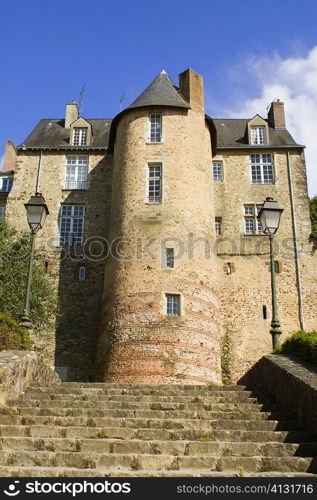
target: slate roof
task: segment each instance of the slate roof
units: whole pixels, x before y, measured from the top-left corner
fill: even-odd
[[[285,129],[275,129],[269,126],[268,125],[269,139],[269,144],[258,146],[251,145],[248,143],[247,132],[247,125],[250,119],[211,119],[215,125],[217,149],[229,149],[254,148],[258,147],[261,148],[265,147],[270,148],[297,147],[304,147],[301,145],[297,144],[289,132]]]
[[[64,119],[42,119],[23,143],[17,149],[23,149],[23,146],[32,149],[67,149],[82,150],[107,149],[108,144],[111,119],[86,119],[92,126],[92,140],[88,146],[74,146],[70,144],[70,129],[64,129]]]
[[[185,100],[178,92],[178,88],[164,70],[163,70],[141,94],[127,109],[148,106],[169,106],[189,109],[190,105]]]

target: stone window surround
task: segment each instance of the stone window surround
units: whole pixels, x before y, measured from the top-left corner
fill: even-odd
[[[163,132],[162,121],[162,113],[158,112],[151,112],[149,115],[149,128],[147,140],[147,144],[159,144],[163,142],[163,138],[162,136]],[[160,128],[159,135],[159,140],[152,140],[152,132],[155,134],[155,129],[153,132],[152,130],[152,126],[155,122],[155,121],[159,116],[159,121],[160,125],[159,130]]]
[[[224,182],[224,174],[223,161],[221,160],[217,160],[219,161],[214,161],[212,162],[213,172],[213,181],[216,182]]]
[[[244,231],[243,231],[245,236],[264,236],[265,234],[260,230],[261,226],[260,222],[257,218],[259,211],[262,206],[262,204],[252,203],[246,203],[243,205],[244,223]],[[247,221],[252,221],[253,232],[247,232]]]
[[[84,190],[88,189],[88,177],[89,159],[89,155],[66,155],[65,160],[65,172],[64,185],[63,190]],[[78,181],[78,175],[81,168],[86,166],[86,179]],[[69,173],[70,167],[75,166],[74,173],[75,171],[75,181],[70,181],[66,179],[70,176]],[[75,163],[69,160],[75,158]],[[85,157],[87,159],[86,164],[84,161]]]
[[[66,203],[62,203],[60,208],[59,217],[59,247],[68,247],[66,246],[74,247],[74,246],[78,247],[83,245],[84,236],[84,232],[86,212],[86,206],[83,204],[75,204],[71,205]],[[82,218],[82,231],[78,234],[81,236],[78,236],[79,240],[75,242],[76,244],[72,241],[70,245],[67,241],[62,241],[63,238],[67,238],[67,235],[74,234],[72,230],[74,225],[74,221]],[[64,231],[65,234],[62,235],[62,223],[63,219],[70,219],[69,228],[71,229],[68,232]],[[75,207],[83,207],[83,215],[75,215]],[[63,215],[63,207],[71,207],[71,211],[70,215]],[[66,221],[63,223],[66,224]]]
[[[250,175],[251,185],[257,185],[255,186],[264,185],[275,185],[276,176],[275,173],[275,158],[273,153],[263,153],[257,152],[255,153],[250,153],[249,158],[250,171]],[[254,182],[253,177],[253,166],[255,167],[259,166],[260,170],[261,182]],[[264,170],[266,166],[271,166],[271,170],[272,180],[271,182],[265,182],[264,177],[265,173]],[[258,162],[252,162],[252,157],[257,155],[260,157]],[[271,156],[271,161],[267,161],[268,156]],[[265,156],[266,157],[266,161],[263,161]]]
[[[172,293],[165,293],[164,299],[164,312],[165,316],[174,317],[179,317],[183,315],[183,302],[182,297],[180,293],[174,293],[170,292]],[[176,307],[175,311],[179,312],[175,314],[168,314],[168,308],[169,298],[171,298],[172,299],[170,303],[172,308]]]
[[[145,203],[149,205],[152,205],[161,204],[163,200],[163,164],[160,162],[148,162],[147,164],[146,187],[146,192]],[[155,185],[159,185],[159,194],[158,196],[150,195],[150,181],[155,181],[160,183]],[[150,176],[150,168],[153,167],[157,167],[159,166],[160,168],[160,175],[158,176]]]

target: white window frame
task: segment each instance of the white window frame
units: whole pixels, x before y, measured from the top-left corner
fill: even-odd
[[[271,184],[275,184],[274,158],[273,153],[252,153],[250,156],[251,183],[256,185]]]
[[[85,205],[74,205],[65,204],[61,205],[59,230],[60,236],[60,246],[82,246],[83,242],[84,231],[85,213]]]
[[[220,217],[215,217],[215,231],[216,235],[221,235],[222,233],[222,218]]]
[[[88,172],[89,156],[85,155],[67,155],[66,158],[65,176],[64,185],[64,189],[69,190],[86,190],[88,187]],[[84,173],[86,175],[81,175]]]
[[[0,221],[3,220],[4,220],[5,216],[6,208],[4,207],[0,207]]]
[[[8,175],[10,176],[0,176],[0,193],[9,193],[12,187],[13,183],[13,176],[12,176]]]
[[[88,128],[73,127],[73,132],[72,145],[79,146],[83,146],[87,145],[88,133]]]
[[[181,296],[182,295],[178,294],[167,293],[166,295],[165,293],[166,309],[166,315],[169,316],[181,316]]]
[[[213,178],[214,182],[223,182],[224,178],[223,169],[223,162],[221,161],[214,161],[212,162],[213,172]]]
[[[150,143],[158,143],[162,142],[162,115],[158,113],[152,113],[150,114],[149,123],[149,139]],[[156,125],[159,124],[158,126]]]
[[[257,216],[263,204],[254,204],[244,204],[244,231],[245,235],[264,235],[263,230],[261,223],[258,219]],[[251,228],[252,225],[252,230]]]
[[[262,145],[267,144],[266,135],[266,127],[264,126],[251,126],[250,128],[250,132],[251,144],[254,145]]]
[[[147,192],[147,202],[150,204],[157,204],[162,203],[162,176],[163,168],[162,163],[148,163],[148,167]],[[150,175],[153,171],[154,175]],[[158,172],[160,173],[157,176],[156,173]],[[159,194],[153,194],[157,192]],[[157,170],[159,167],[159,171]],[[159,187],[157,190],[157,186]]]

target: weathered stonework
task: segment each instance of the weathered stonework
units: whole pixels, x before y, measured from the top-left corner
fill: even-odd
[[[89,125],[88,145],[72,146],[71,126],[78,117],[76,103],[67,104],[66,120],[43,120],[20,148],[8,143],[5,163],[8,169],[14,169],[14,182],[11,192],[0,200],[0,205],[6,205],[6,222],[20,229],[27,229],[24,204],[34,192],[40,162],[40,189],[50,210],[44,229],[37,234],[37,247],[43,249],[43,266],[54,272],[60,310],[54,329],[35,339],[36,346],[67,380],[80,381],[96,380],[120,382],[208,384],[221,382],[221,352],[224,339],[226,346],[226,380],[236,381],[263,355],[270,353],[272,343],[270,334],[271,298],[268,238],[262,235],[244,235],[244,204],[263,204],[266,197],[271,196],[284,208],[280,227],[275,239],[278,266],[277,285],[280,320],[284,338],[300,327],[298,284],[296,274],[290,189],[291,181],[293,187],[305,329],[317,329],[317,258],[309,241],[310,223],[303,147],[296,144],[283,127],[283,103],[273,103],[268,121],[258,116],[246,122],[231,146],[226,145],[226,129],[232,125],[205,116],[202,78],[189,69],[180,75],[180,89],[176,90],[164,71],[130,107],[122,111],[111,123],[108,119],[92,120],[79,118],[80,128]],[[85,205],[84,242],[83,247],[61,248],[59,238],[61,204]],[[89,155],[88,189],[64,190],[66,155]],[[273,153],[275,177],[273,184],[253,184],[251,180],[250,153]],[[148,203],[148,165],[152,163],[162,164],[162,203]],[[272,140],[262,147],[250,145],[250,126],[263,126]],[[179,294],[181,298],[181,316],[166,315],[166,294]],[[162,115],[161,142],[150,142],[150,114]],[[170,270],[161,263],[165,248],[174,248],[176,266]],[[223,182],[212,182],[212,161],[223,161]],[[215,235],[215,217],[221,218],[222,235]],[[85,267],[85,279],[79,280],[79,267]]]
[[[45,363],[40,355],[30,351],[0,351],[0,405],[4,405],[17,397],[23,392],[32,384],[38,383],[42,385],[52,386],[60,384],[61,381],[57,374]]]

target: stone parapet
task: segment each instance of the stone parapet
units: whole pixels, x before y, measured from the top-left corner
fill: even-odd
[[[55,386],[61,383],[59,376],[47,365],[43,361],[42,357],[34,352],[30,351],[0,351],[0,405],[4,405],[9,401],[16,398],[19,394],[25,391],[31,384],[38,383],[49,386]]]

